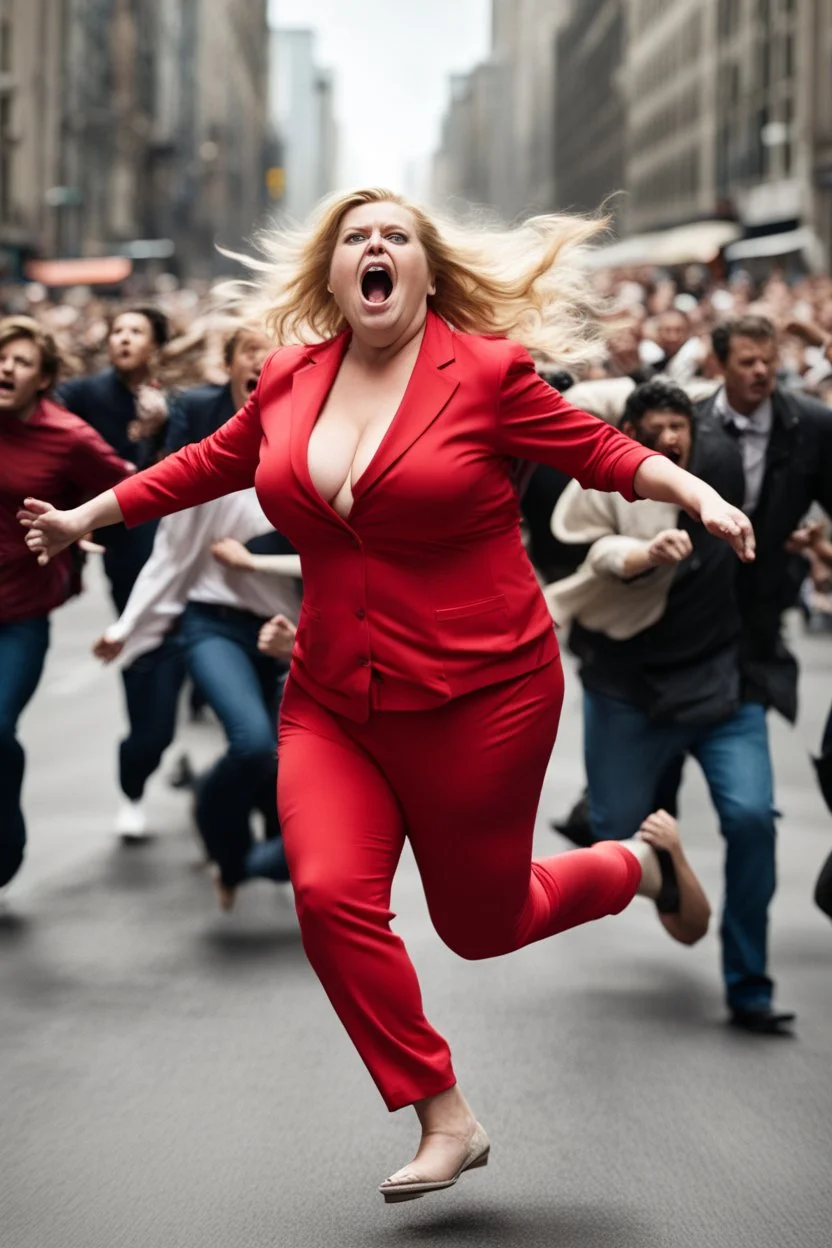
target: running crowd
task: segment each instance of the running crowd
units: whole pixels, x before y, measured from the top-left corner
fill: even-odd
[[[721,933],[725,990],[732,1023],[758,1034],[791,1028],[795,1015],[775,1007],[768,961],[768,910],[775,888],[776,811],[766,712],[797,720],[797,666],[784,641],[783,612],[826,592],[832,579],[832,410],[832,278],[769,279],[758,285],[747,273],[719,284],[695,267],[673,277],[641,270],[597,277],[610,306],[606,352],[580,379],[540,370],[571,401],[703,479],[751,516],[758,558],[748,565],[672,505],[586,490],[547,466],[528,472],[518,500],[528,550],[559,632],[578,661],[584,696],[586,791],[557,829],[578,845],[631,837],[657,809],[655,833],[682,873],[687,868],[676,831],[677,796],[685,760],[695,757],[706,779],[727,851]],[[24,757],[16,726],[40,679],[49,643],[50,613],[82,588],[85,560],[102,556],[115,618],[90,646],[98,659],[119,667],[128,724],[116,758],[122,799],[113,830],[128,841],[148,835],[144,790],[174,738],[186,688],[192,707],[210,706],[225,734],[226,750],[205,772],[180,777],[194,792],[193,814],[222,908],[229,910],[246,880],[289,880],[275,806],[276,722],[302,594],[300,560],[286,539],[272,529],[251,488],[154,522],[100,530],[44,567],[29,553],[16,513],[30,495],[67,508],[218,429],[247,402],[271,345],[256,325],[212,322],[199,296],[172,288],[114,311],[83,293],[55,303],[39,290],[9,292],[0,326],[0,888],[12,879],[23,863],[27,833],[21,803]],[[832,811],[832,713],[816,761],[821,789]],[[832,918],[832,854],[814,886],[816,903]],[[691,942],[703,933],[700,914],[691,918]],[[684,916],[675,916],[677,938],[685,939]]]

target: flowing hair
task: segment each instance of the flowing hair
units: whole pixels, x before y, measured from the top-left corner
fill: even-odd
[[[278,345],[316,342],[332,337],[348,324],[328,288],[329,267],[343,217],[355,206],[389,201],[409,210],[436,284],[436,294],[428,296],[428,306],[458,331],[513,338],[539,358],[563,367],[579,367],[602,354],[604,338],[599,321],[602,305],[580,256],[586,245],[606,229],[607,220],[569,215],[539,215],[511,228],[497,228],[474,222],[462,223],[427,212],[401,196],[380,187],[333,195],[322,201],[309,223],[302,227],[284,225],[262,232],[256,239],[263,259],[230,254],[259,275],[254,281],[227,283],[220,289],[248,319],[260,320]]]

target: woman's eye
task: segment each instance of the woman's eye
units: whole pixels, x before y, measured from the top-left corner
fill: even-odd
[[[345,242],[349,243],[357,241],[362,241],[364,235],[358,232],[352,232],[345,237]]]
[[[407,243],[407,236],[401,232],[396,231],[388,235],[388,238],[392,241],[399,243]]]

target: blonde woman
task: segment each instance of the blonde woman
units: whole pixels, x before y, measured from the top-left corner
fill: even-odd
[[[390,924],[390,887],[406,836],[413,847],[436,931],[463,958],[488,958],[625,908],[637,892],[667,902],[658,853],[643,838],[531,861],[532,835],[539,794],[556,733],[564,681],[549,613],[520,539],[516,487],[518,461],[535,460],[561,468],[589,487],[676,503],[732,544],[741,559],[754,557],[748,518],[700,481],[568,403],[537,376],[528,348],[565,366],[596,350],[581,272],[570,253],[599,227],[583,220],[544,217],[501,235],[453,230],[393,193],[372,188],[326,202],[308,232],[273,240],[273,266],[263,266],[268,326],[278,344],[246,406],[217,433],[71,512],[29,499],[21,515],[30,547],[44,563],[80,534],[123,518],[131,525],[255,484],[263,509],[302,555],[304,599],[281,716],[279,810],[306,952],[390,1110],[413,1104],[423,1132],[414,1160],[380,1186],[386,1201],[409,1199],[453,1185],[465,1170],[486,1164],[490,1143],[456,1083],[448,1046],[425,1019],[414,968]]]

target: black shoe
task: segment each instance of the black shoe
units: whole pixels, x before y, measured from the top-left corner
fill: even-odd
[[[550,821],[550,827],[580,848],[590,847],[596,843],[597,839],[592,831],[589,817],[588,796],[585,791],[565,819]]]
[[[176,765],[169,778],[168,782],[170,787],[176,789],[191,789],[195,787],[197,777],[187,754],[182,754],[179,758]]]
[[[669,851],[658,848],[655,852],[661,872],[662,882],[660,892],[655,902],[658,912],[664,914],[679,914],[681,907],[680,892],[675,867]]]
[[[832,813],[832,753],[827,753],[812,759],[821,792],[828,810]]]
[[[763,1006],[756,1009],[748,1010],[735,1008],[731,1008],[730,1024],[753,1034],[762,1035],[792,1035],[791,1026],[796,1019],[796,1014],[792,1012],[776,1011],[770,1006]]]

